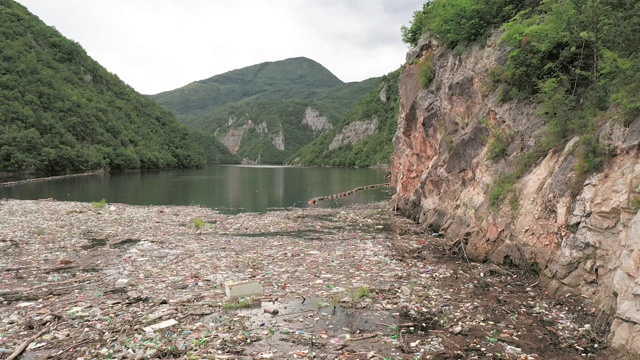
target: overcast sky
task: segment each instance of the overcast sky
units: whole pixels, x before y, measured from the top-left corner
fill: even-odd
[[[401,42],[400,26],[408,24],[414,11],[419,9],[425,0],[123,0],[17,0],[48,25],[53,26],[65,36],[80,43],[89,55],[142,94],[152,94],[181,87],[189,83],[239,68],[264,62],[303,56],[318,61],[344,82],[359,81],[388,73],[398,68],[404,61],[407,46]]]

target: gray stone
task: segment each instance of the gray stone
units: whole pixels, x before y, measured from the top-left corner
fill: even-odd
[[[379,95],[380,100],[384,103],[388,102],[387,101],[387,87],[386,84],[380,92]]]
[[[281,126],[278,134],[272,134],[270,135],[270,139],[272,143],[277,149],[282,151],[285,150],[285,146],[284,137],[282,126]]]
[[[118,289],[122,289],[129,285],[129,279],[124,278],[122,279],[118,279],[115,284],[115,288]]]
[[[616,317],[631,323],[640,324],[640,309],[635,301],[624,301],[618,308],[616,313]]]
[[[328,149],[332,150],[340,146],[349,144],[353,145],[365,138],[375,133],[378,127],[378,119],[374,116],[372,120],[366,120],[356,121],[343,128],[334,138]]]
[[[318,110],[308,107],[305,111],[304,117],[301,124],[305,124],[309,126],[315,134],[320,134],[325,132],[333,128],[333,126],[327,117],[320,114]]]
[[[622,145],[624,150],[628,151],[640,145],[640,118],[638,118],[630,124],[626,132],[624,141]]]
[[[422,52],[431,48],[437,46],[435,40],[433,40],[430,34],[426,33],[419,38],[418,45],[408,51],[406,55],[406,63],[413,63],[413,61],[421,56]]]

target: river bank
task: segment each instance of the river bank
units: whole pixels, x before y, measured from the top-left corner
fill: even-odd
[[[322,358],[327,359],[467,359],[474,358],[533,359],[610,358],[604,339],[609,323],[582,297],[551,298],[537,286],[537,275],[514,269],[467,262],[461,247],[436,235],[423,233],[407,220],[393,215],[387,202],[336,209],[314,208],[227,215],[202,207],[156,206],[71,202],[2,200],[0,206],[0,360],[20,353],[23,359],[167,358],[256,359]],[[259,283],[262,291],[246,301],[229,300],[225,292],[226,283],[248,281]]]

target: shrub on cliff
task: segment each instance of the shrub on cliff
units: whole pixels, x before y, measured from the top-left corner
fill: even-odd
[[[412,46],[416,46],[421,35],[428,32],[437,37],[449,48],[453,48],[460,44],[470,43],[488,34],[490,29],[500,25],[514,16],[520,11],[537,3],[539,1],[497,0],[435,0],[426,2],[420,10],[416,11],[410,25],[401,27],[403,41]]]
[[[427,88],[431,83],[435,77],[435,71],[433,65],[432,59],[430,58],[425,60],[420,64],[420,68],[419,73],[420,84],[422,88]]]
[[[577,145],[578,164],[575,169],[580,176],[599,170],[609,156],[608,151],[599,144],[596,136],[598,115],[605,111],[620,111],[624,125],[628,126],[640,113],[640,101],[637,96],[640,86],[640,61],[637,50],[640,45],[640,35],[636,30],[640,25],[640,6],[635,2],[615,0],[589,0],[585,1],[545,1],[531,11],[521,13],[505,25],[502,41],[511,46],[502,82],[502,100],[534,97],[540,104],[538,114],[547,124],[541,144],[543,149],[561,149],[571,137],[580,136],[581,140]]]

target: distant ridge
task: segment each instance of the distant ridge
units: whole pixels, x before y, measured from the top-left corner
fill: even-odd
[[[354,83],[345,83],[316,61],[303,57],[297,57],[279,61],[262,63],[231,71],[189,84],[180,88],[149,96],[160,105],[173,112],[179,121],[191,127],[214,135],[232,151],[248,162],[279,164],[322,133],[340,122],[359,99],[378,85],[380,77]]]
[[[193,82],[177,89],[164,92],[151,96],[157,103],[169,109],[179,116],[191,116],[195,113],[201,113],[207,110],[212,111],[225,104],[237,102],[251,98],[275,98],[282,99],[307,97],[315,90],[335,87],[344,84],[335,75],[318,63],[310,59],[301,57],[258,64],[231,71],[202,80]]]

